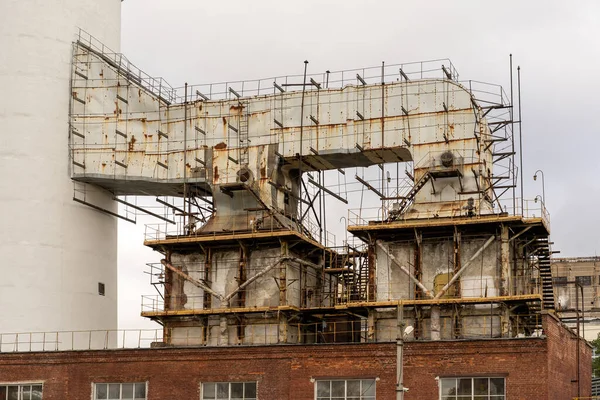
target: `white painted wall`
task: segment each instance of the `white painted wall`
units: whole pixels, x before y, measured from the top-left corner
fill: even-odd
[[[1,0],[0,6],[0,109],[0,252],[2,256],[0,286],[0,332],[111,329],[117,329],[117,223],[115,218],[74,202],[68,153],[69,90],[72,42],[76,38],[77,27],[83,28],[116,51],[119,51],[121,0]],[[94,200],[98,205],[111,209],[117,209],[108,195],[97,193]],[[98,281],[106,284],[106,296],[98,296]]]

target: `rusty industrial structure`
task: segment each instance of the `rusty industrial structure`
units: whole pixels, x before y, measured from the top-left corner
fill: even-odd
[[[160,263],[149,263],[147,273],[157,294],[142,297],[142,315],[161,324],[160,336],[151,337],[150,349],[116,352],[106,351],[127,338],[108,332],[83,337],[91,352],[59,352],[80,348],[78,334],[29,335],[29,351],[58,350],[59,355],[37,354],[37,359],[3,354],[7,376],[35,382],[49,380],[43,395],[59,399],[65,392],[104,400],[113,388],[116,396],[139,390],[140,400],[175,394],[182,398],[282,398],[347,399],[403,398],[407,381],[415,387],[411,398],[480,398],[500,400],[518,394],[530,399],[555,398],[588,393],[589,368],[580,368],[591,350],[555,316],[555,287],[551,271],[550,217],[542,201],[519,198],[517,150],[513,134],[520,122],[512,107],[513,92],[507,93],[499,86],[461,79],[449,59],[309,74],[307,61],[301,75],[173,88],[162,79],[150,76],[82,30],[72,47],[69,129],[69,159],[75,202],[134,223],[143,215],[160,222],[147,225],[144,244],[160,254]],[[109,194],[120,206],[118,210],[96,203],[90,189]],[[78,378],[63,383],[56,375],[55,363],[63,363],[65,371],[77,370]],[[13,344],[19,352],[24,338],[0,336],[0,351]],[[527,380],[528,361],[542,366],[537,382]],[[405,344],[413,376],[403,376]],[[5,385],[4,390],[34,390],[28,386]],[[571,382],[555,391],[555,382]],[[451,357],[461,369],[446,360]]]
[[[548,214],[542,205],[502,195],[515,193],[516,181],[512,128],[514,121],[507,95],[497,86],[461,82],[449,60],[311,75],[298,76],[171,89],[164,81],[148,78],[120,56],[106,51],[89,36],[74,44],[71,113],[72,180],[102,187],[127,206],[145,210],[125,196],[152,196],[170,212],[159,216],[166,223],[149,231],[144,244],[163,254],[161,264],[150,267],[159,296],[144,298],[143,315],[163,325],[165,345],[213,345],[382,341],[396,339],[398,325],[414,327],[410,339],[425,340],[488,337],[515,337],[539,334],[539,311],[554,308],[550,261]],[[338,246],[327,229],[327,210],[347,203],[360,194],[362,205],[349,211],[346,230],[353,236]],[[87,204],[83,193],[74,199]]]

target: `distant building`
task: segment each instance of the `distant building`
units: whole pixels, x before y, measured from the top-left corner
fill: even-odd
[[[575,330],[577,326],[577,320],[579,316],[581,334],[588,340],[596,339],[600,330],[600,257],[552,258],[552,271],[557,311],[562,320]]]

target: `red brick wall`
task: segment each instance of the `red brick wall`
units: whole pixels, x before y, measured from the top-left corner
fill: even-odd
[[[260,400],[299,399],[314,399],[314,385],[310,378],[359,377],[377,377],[377,399],[395,399],[396,344],[382,344],[322,345],[305,346],[301,345],[253,347],[206,348],[172,348],[129,350],[30,353],[0,353],[0,382],[40,380],[45,382],[44,400],[87,399],[91,398],[91,382],[149,381],[149,399],[198,399],[200,381],[257,381]],[[549,388],[571,385],[572,374],[561,373],[560,363],[574,363],[573,357],[561,358],[565,333],[555,320],[549,317],[546,330],[550,339],[528,339],[405,343],[405,386],[410,388],[405,400],[434,400],[439,396],[435,376],[466,376],[497,375],[506,376],[508,400],[570,399],[571,393],[549,392]],[[582,394],[589,393],[591,368],[582,369],[582,385],[587,388]],[[582,352],[582,365],[590,362],[590,351]],[[554,354],[548,356],[546,348],[553,348]]]
[[[562,326],[558,320],[551,315],[547,315],[544,321],[544,332],[548,337],[548,374],[549,390],[548,400],[555,400],[570,399],[578,396],[577,369],[577,336],[573,333]],[[580,377],[579,381],[580,397],[587,397],[591,396],[591,358],[592,350],[585,340],[579,340],[579,346],[580,368],[579,373]]]
[[[408,358],[405,368],[406,374],[405,385],[411,389],[418,389],[418,395],[406,397],[406,400],[413,399],[438,399],[438,386],[430,384],[438,377],[466,376],[505,376],[508,399],[518,400],[546,399],[547,390],[546,369],[546,341],[542,339],[516,339],[514,340],[490,340],[446,343],[424,343],[418,346],[408,348],[407,354]]]

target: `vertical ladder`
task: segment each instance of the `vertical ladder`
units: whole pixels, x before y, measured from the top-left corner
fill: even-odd
[[[249,162],[249,156],[248,152],[250,143],[248,130],[249,110],[249,105],[248,101],[240,101],[241,113],[239,123],[239,130],[238,134],[239,142],[239,150],[240,148],[239,160],[240,166],[248,166]]]

